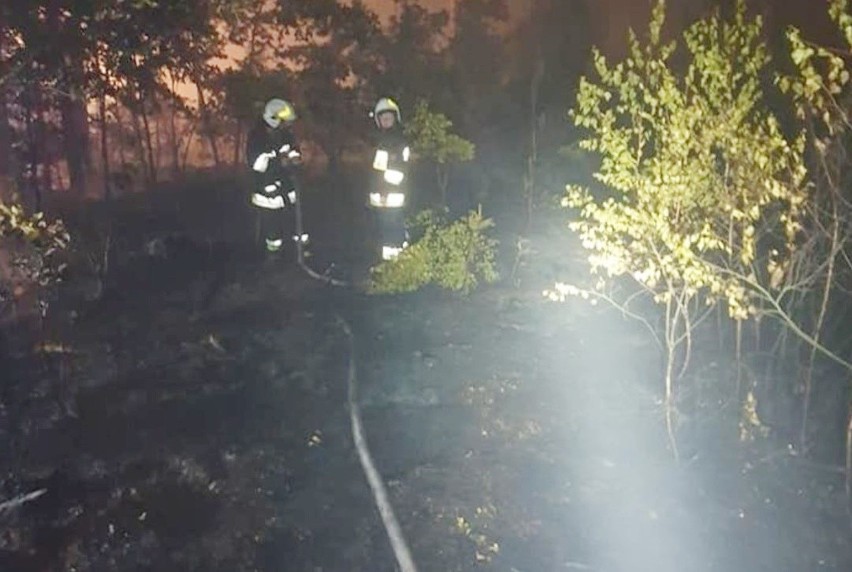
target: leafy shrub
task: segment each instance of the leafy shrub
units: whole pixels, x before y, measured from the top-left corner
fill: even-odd
[[[45,288],[58,282],[64,266],[59,259],[59,254],[67,248],[70,238],[61,220],[48,222],[42,212],[31,215],[26,214],[22,206],[14,200],[10,202],[0,201],[0,303],[13,301],[25,292],[40,288]]]
[[[433,211],[424,211],[417,216],[412,224],[415,241],[395,259],[382,262],[372,270],[370,292],[376,294],[398,293],[415,291],[429,284],[434,284],[444,289],[467,294],[481,282],[491,283],[497,279],[495,264],[495,249],[498,242],[488,236],[487,232],[493,225],[493,221],[483,217],[481,211],[473,211],[463,218],[450,223]]]
[[[433,162],[436,170],[437,181],[441,194],[441,205],[446,206],[449,186],[450,170],[453,165],[473,160],[475,153],[475,144],[450,131],[454,124],[443,114],[432,110],[424,99],[416,103],[413,117],[406,125],[405,130],[416,156]]]

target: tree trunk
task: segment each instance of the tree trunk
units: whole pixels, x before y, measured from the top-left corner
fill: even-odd
[[[184,171],[186,170],[188,161],[188,157],[191,146],[193,141],[195,137],[197,127],[195,123],[193,123],[186,138],[183,149],[181,162]]]
[[[144,182],[149,185],[152,183],[151,176],[151,169],[145,147],[145,136],[138,117],[132,108],[130,111],[131,114],[130,118],[136,136],[135,139],[135,143],[136,151],[138,155],[138,159],[144,173]]]
[[[123,123],[121,115],[122,109],[120,104],[116,102],[115,107],[116,126],[117,134],[114,138],[114,144],[117,145],[121,170],[127,170],[129,165],[126,150],[124,145],[125,137],[124,123]]]
[[[91,165],[90,148],[88,129],[88,116],[85,100],[79,88],[73,86],[68,88],[69,92],[61,97],[60,108],[62,119],[64,153],[67,163],[71,190],[80,195],[85,195],[88,177]]]
[[[143,103],[140,109],[140,114],[144,128],[142,132],[143,140],[147,156],[148,170],[148,180],[149,184],[154,184],[157,179],[157,175],[155,159],[149,119],[148,114]]]
[[[196,86],[198,98],[199,111],[202,125],[202,129],[209,142],[215,166],[218,168],[220,165],[220,159],[218,146],[210,118],[209,109],[208,111],[205,95],[200,83],[196,80]]]
[[[83,196],[86,192],[88,174],[91,168],[90,146],[88,128],[88,115],[86,105],[86,99],[82,86],[85,73],[82,58],[76,57],[75,50],[81,40],[71,28],[66,27],[62,14],[64,10],[61,1],[51,0],[46,3],[46,22],[49,33],[62,37],[67,44],[61,59],[62,71],[59,78],[58,107],[61,117],[63,154],[67,163],[70,189]],[[45,163],[45,173],[49,172],[48,163]]]
[[[436,175],[441,197],[441,207],[448,208],[447,200],[449,180],[449,167],[440,163],[436,163]]]
[[[152,144],[155,169],[155,173],[159,174],[161,172],[162,160],[162,112],[150,115],[150,120],[152,120]]]
[[[234,146],[233,165],[235,169],[240,167],[242,152],[242,137],[243,125],[241,120],[237,119],[236,123],[235,142]]]
[[[174,177],[178,177],[181,175],[180,154],[180,137],[178,136],[177,125],[177,105],[173,103],[170,106],[169,129],[171,158],[172,166],[172,172]],[[176,91],[175,83],[173,80],[172,85],[172,92]]]
[[[100,95],[99,102],[100,138],[102,170],[102,174],[104,189],[104,199],[109,202],[111,198],[111,174],[108,143],[108,135],[107,130],[108,126],[106,97],[105,93]]]

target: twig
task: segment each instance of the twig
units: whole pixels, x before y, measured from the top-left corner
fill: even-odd
[[[631,300],[636,296],[632,294],[625,303],[620,303],[609,295],[595,290],[582,290],[578,289],[578,293],[585,293],[590,296],[608,303],[610,306],[619,311],[625,316],[633,319],[643,324],[649,332],[657,346],[663,348],[662,342],[657,334],[655,329],[647,319],[629,309],[627,306]]]
[[[802,329],[783,308],[775,297],[773,297],[769,291],[756,281],[728,269],[721,267],[717,267],[718,271],[740,280],[755,292],[771,306],[771,310],[766,313],[772,315],[778,319],[793,333],[802,340],[813,347],[820,353],[832,361],[850,371],[852,371],[852,363],[839,356],[823,345]]]

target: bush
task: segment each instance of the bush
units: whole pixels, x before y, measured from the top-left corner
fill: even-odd
[[[8,202],[0,201],[0,304],[8,302],[12,304],[26,292],[45,288],[57,283],[64,266],[59,259],[58,254],[67,248],[70,238],[61,221],[47,222],[42,212],[31,215],[25,213],[22,206],[14,201]]]
[[[372,270],[370,292],[376,294],[402,293],[415,291],[429,284],[434,284],[444,289],[467,294],[481,282],[491,283],[497,279],[495,264],[495,252],[497,241],[487,236],[487,230],[493,226],[493,221],[482,216],[481,211],[473,211],[464,218],[448,224],[443,217],[432,211],[425,211],[417,216],[413,224],[414,243],[403,251],[396,259],[383,262]]]

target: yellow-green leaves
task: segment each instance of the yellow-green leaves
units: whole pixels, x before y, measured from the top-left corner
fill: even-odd
[[[32,215],[26,214],[22,206],[17,202],[5,203],[0,200],[0,238],[19,236],[30,242],[36,243],[50,250],[63,249],[68,245],[69,237],[61,221],[55,221],[49,224],[45,219],[43,213],[36,213]]]
[[[852,15],[849,8],[848,0],[830,0],[829,13],[832,20],[837,24],[844,36],[848,47],[852,47]]]
[[[61,221],[48,222],[42,213],[28,215],[20,204],[14,201],[7,203],[0,201],[0,249],[19,252],[21,243],[28,245],[35,257],[22,257],[14,262],[19,274],[31,283],[46,286],[57,281],[63,266],[54,260],[55,255],[68,247],[70,238]],[[11,280],[9,276],[0,275],[0,281]],[[5,287],[10,285],[0,284]]]
[[[820,120],[829,133],[835,133],[839,124],[848,122],[848,114],[837,102],[837,98],[850,83],[850,73],[846,66],[843,54],[804,40],[799,29],[791,27],[787,32],[791,58],[795,68],[795,73],[791,75],[779,75],[776,80],[781,90],[792,95],[800,118],[811,117]],[[829,14],[845,40],[847,53],[852,49],[852,14],[850,14],[848,0],[830,0]]]
[[[569,185],[565,203],[579,215],[570,227],[579,233],[594,272],[607,277],[630,275],[662,301],[677,293],[703,297],[710,302],[724,299],[734,317],[745,318],[751,303],[739,277],[753,275],[752,267],[758,262],[758,239],[779,224],[788,240],[783,253],[792,252],[799,222],[798,208],[806,198],[802,139],[787,140],[765,102],[761,78],[769,61],[760,19],[748,20],[742,0],[733,19],[723,20],[718,13],[693,25],[684,35],[689,65],[682,74],[669,63],[677,44],[663,44],[660,35],[664,16],[663,1],[655,6],[647,44],[643,45],[631,33],[628,59],[612,66],[596,51],[593,56],[598,79],[583,78],[571,118],[588,133],[581,147],[601,155],[601,166],[595,177],[612,192],[608,198],[597,198],[587,189]],[[784,265],[779,253],[775,264]]]
[[[482,216],[481,212],[473,211],[466,217],[448,224],[431,211],[424,211],[415,220],[416,233],[420,238],[407,248],[395,259],[383,262],[373,269],[370,288],[371,293],[398,293],[415,291],[428,284],[434,284],[444,289],[467,294],[481,282],[490,283],[497,279],[495,259],[496,241],[489,236],[489,230],[493,225],[493,221]]]
[[[444,115],[430,109],[427,102],[421,100],[416,104],[412,120],[406,124],[406,133],[411,138],[413,147],[418,155],[441,164],[456,162],[465,162],[470,161],[474,158],[475,148],[474,144],[451,132],[452,122]]]

